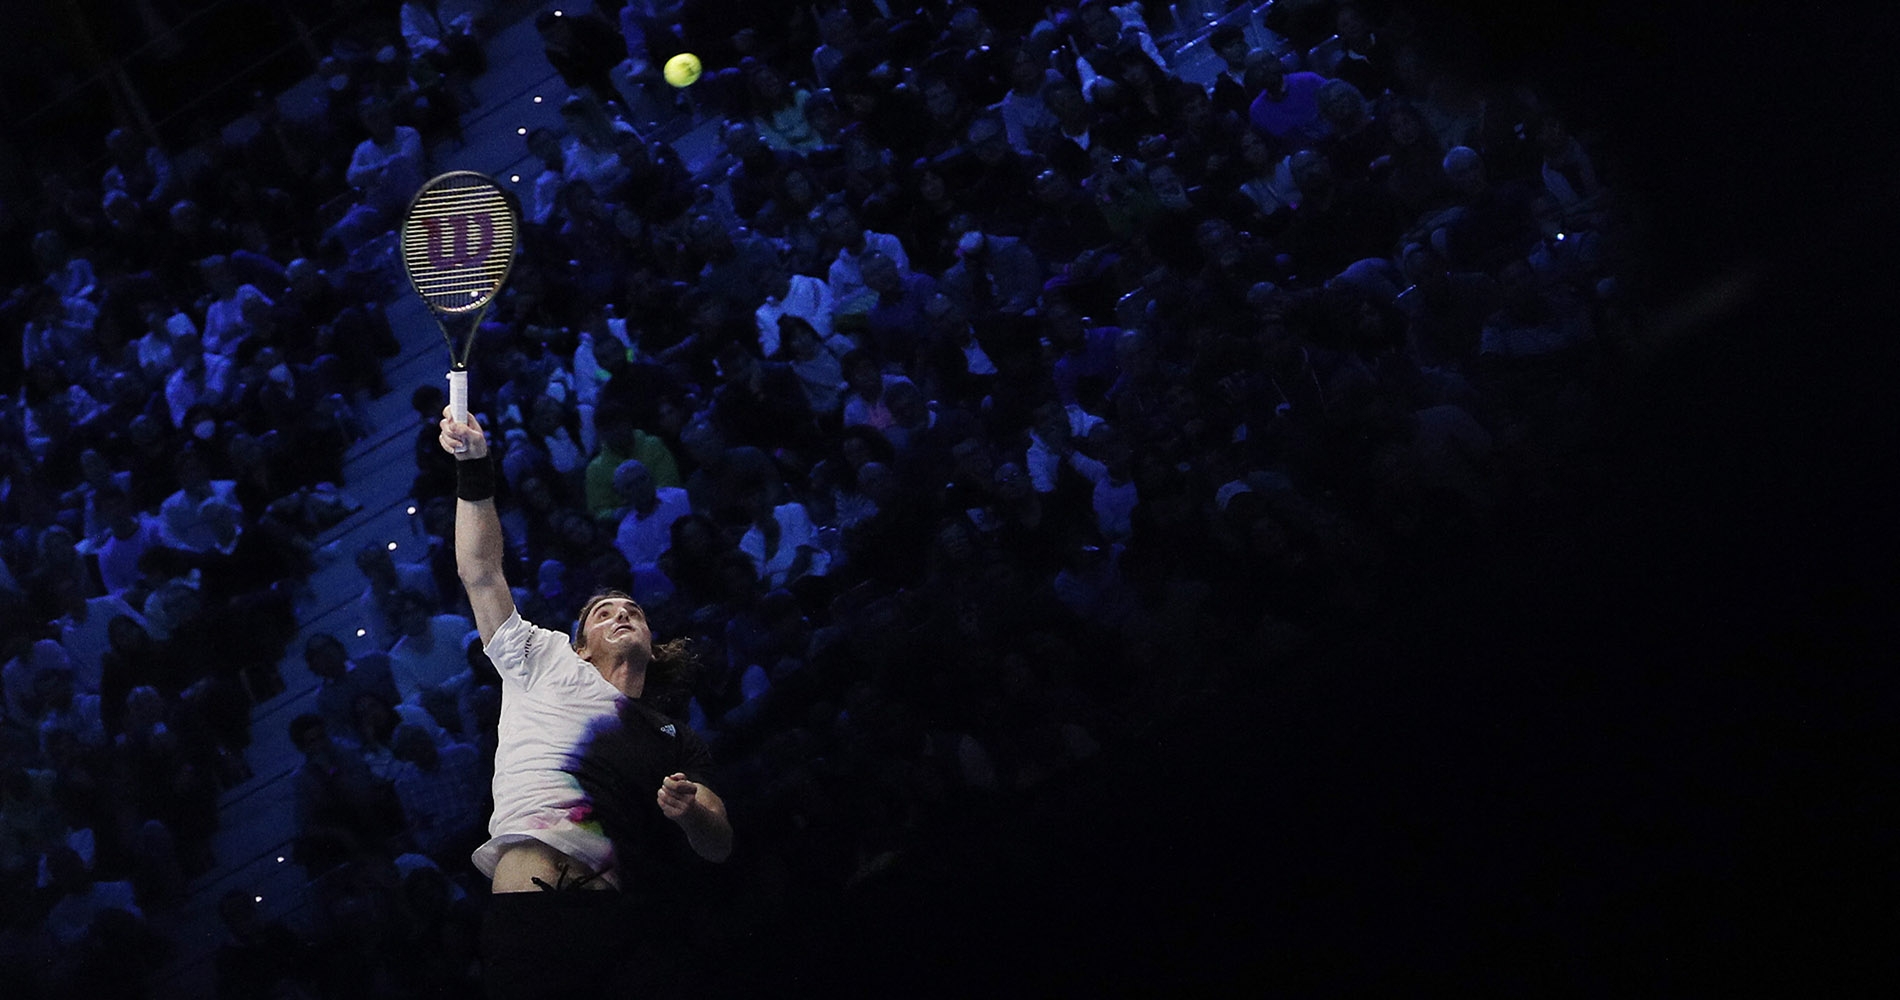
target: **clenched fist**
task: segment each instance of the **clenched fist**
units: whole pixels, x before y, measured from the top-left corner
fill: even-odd
[[[663,814],[670,819],[678,820],[690,812],[699,805],[698,796],[699,786],[690,780],[682,773],[677,773],[664,778],[661,786],[656,795],[657,802]]]

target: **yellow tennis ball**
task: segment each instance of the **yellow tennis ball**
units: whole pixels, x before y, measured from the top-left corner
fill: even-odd
[[[675,55],[666,62],[663,69],[663,77],[670,85],[683,88],[695,82],[701,76],[702,66],[700,61],[694,54],[682,52]]]

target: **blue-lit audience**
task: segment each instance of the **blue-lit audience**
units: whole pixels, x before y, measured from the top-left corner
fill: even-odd
[[[1616,292],[1612,192],[1580,137],[1529,93],[1479,94],[1387,4],[1308,3],[1257,26],[1238,13],[1201,40],[1220,64],[1206,82],[1177,76],[1184,33],[1102,0],[1025,13],[938,1],[755,5],[736,23],[686,5],[635,1],[537,18],[549,62],[572,89],[557,130],[526,137],[546,170],[523,187],[526,252],[478,336],[473,403],[499,452],[510,577],[523,615],[555,629],[600,587],[636,594],[661,635],[693,638],[703,667],[687,686],[655,696],[701,731],[719,757],[752,888],[710,894],[733,938],[782,918],[800,893],[839,894],[876,878],[940,820],[1054,781],[1108,745],[1180,716],[1229,670],[1262,670],[1347,626],[1548,483],[1547,456],[1586,410]],[[221,995],[464,995],[481,893],[466,856],[480,839],[499,698],[452,571],[452,474],[433,445],[440,390],[420,387],[414,488],[429,543],[412,563],[373,547],[356,554],[371,653],[351,659],[329,634],[292,649],[302,578],[338,556],[325,534],[354,511],[343,468],[366,402],[394,390],[388,225],[458,129],[492,24],[480,3],[402,3],[400,36],[339,40],[321,69],[327,113],[293,122],[260,93],[247,123],[186,158],[113,131],[102,177],[47,176],[38,202],[9,208],[32,253],[8,258],[6,321],[22,338],[0,370],[0,635],[5,635],[0,851],[6,956],[40,955],[34,996],[89,982],[85,957],[114,942],[153,964],[167,947],[151,921],[213,867],[219,791],[249,779],[250,708],[283,691],[276,663],[301,654],[321,687],[294,722],[296,860],[311,878],[312,920],[267,923],[244,896],[226,897]],[[655,65],[685,49],[707,58],[696,110],[720,122],[718,157],[694,176],[670,145],[642,138]]]

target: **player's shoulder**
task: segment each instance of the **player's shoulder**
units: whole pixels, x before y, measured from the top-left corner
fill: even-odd
[[[573,653],[566,634],[539,625],[523,617],[519,607],[515,607],[507,619],[497,626],[490,642],[491,647],[497,643],[517,642],[521,644],[524,655],[533,656],[564,652]]]

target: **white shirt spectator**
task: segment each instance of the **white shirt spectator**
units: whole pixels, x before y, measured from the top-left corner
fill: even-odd
[[[811,324],[821,340],[831,337],[831,322],[834,300],[829,284],[823,280],[809,275],[793,274],[784,298],[768,296],[763,304],[754,311],[762,356],[770,358],[779,351],[778,319],[784,315],[798,316]]]
[[[189,373],[183,368],[174,370],[166,380],[164,393],[174,428],[182,430],[185,414],[193,405],[201,402],[214,405],[222,401],[228,392],[234,366],[230,359],[216,354],[207,353],[202,356],[202,366],[196,373]]]
[[[834,303],[834,313],[867,312],[877,302],[877,295],[864,284],[861,274],[861,258],[874,250],[892,258],[901,274],[910,272],[908,257],[898,237],[866,230],[864,248],[855,254],[847,248],[841,248],[828,273],[828,280]]]
[[[739,542],[739,549],[751,558],[760,578],[771,587],[782,587],[788,580],[791,567],[801,546],[814,550],[805,572],[809,576],[823,576],[829,568],[830,558],[817,537],[817,531],[803,505],[793,502],[774,507],[774,517],[780,528],[777,547],[771,555],[766,555],[764,534],[756,525],[749,529]]]
[[[432,617],[426,630],[419,636],[403,635],[388,651],[391,676],[404,702],[416,702],[424,690],[442,685],[467,669],[467,655],[462,639],[473,626],[467,618],[454,614],[441,614]]]
[[[833,333],[823,341],[817,354],[809,360],[791,360],[790,365],[799,379],[815,414],[837,414],[842,406],[845,387],[841,358],[854,348],[849,339]]]
[[[532,198],[528,220],[537,225],[545,225],[552,219],[559,203],[560,194],[566,180],[562,173],[550,168],[544,167],[536,178],[532,191]]]
[[[999,113],[1003,122],[1007,141],[1014,150],[1025,156],[1032,154],[1032,135],[1039,131],[1054,131],[1058,126],[1057,119],[1042,101],[1039,91],[1025,96],[1012,90],[991,108]],[[1051,70],[1045,70],[1044,79],[1060,75]]]
[[[172,315],[166,322],[162,330],[150,330],[135,342],[139,367],[149,380],[161,383],[174,368],[175,361],[172,343],[181,336],[199,337],[196,326],[187,314],[180,312]]]
[[[407,2],[400,6],[400,32],[409,53],[413,56],[419,56],[432,51],[440,46],[446,34],[445,24],[425,3]]]
[[[1118,483],[1112,481],[1105,464],[1079,452],[1072,452],[1068,458],[1070,466],[1093,483],[1091,504],[1097,518],[1097,525],[1103,537],[1110,542],[1125,542],[1132,536],[1132,512],[1140,500],[1133,479]]]
[[[235,482],[227,480],[210,481],[210,494],[202,498],[192,497],[183,488],[162,501],[160,512],[163,533],[168,545],[199,553],[215,551],[229,552],[241,532],[242,509],[235,495]]]
[[[121,615],[131,618],[143,627],[146,623],[144,616],[117,595],[106,595],[87,599],[85,603],[85,614],[82,620],[69,615],[58,620],[61,631],[60,644],[66,650],[72,666],[74,685],[77,690],[99,692],[102,678],[102,656],[110,647],[108,626],[112,619]]]
[[[168,641],[178,625],[190,618],[200,606],[201,601],[196,584],[187,578],[172,578],[159,585],[146,599],[141,609],[145,617],[147,630],[156,641]]]
[[[247,329],[242,314],[244,304],[251,300],[258,300],[269,306],[274,304],[270,298],[250,283],[239,286],[230,298],[213,301],[206,309],[203,342],[204,350],[208,355],[231,356]]]
[[[563,144],[564,181],[586,180],[596,193],[604,197],[609,190],[626,178],[627,172],[614,150],[600,150],[586,144],[576,137],[570,136]],[[636,134],[632,127],[615,118],[612,127],[616,133]]]
[[[678,518],[689,515],[692,510],[689,496],[683,488],[661,487],[656,490],[658,502],[652,514],[642,518],[635,510],[629,509],[620,522],[616,535],[615,546],[634,569],[655,564],[660,556],[670,545],[670,528]]]
[[[1062,459],[1061,455],[1042,440],[1040,436],[1032,431],[1030,444],[1025,452],[1025,467],[1030,476],[1035,492],[1048,493],[1054,491]],[[1102,418],[1089,414],[1079,404],[1068,404],[1065,409],[1069,422],[1071,437],[1077,439],[1085,439],[1092,428],[1103,422]]]
[[[538,442],[555,470],[564,475],[580,475],[591,458],[564,426],[552,433],[541,437]]]
[[[120,596],[141,578],[137,560],[148,550],[162,543],[163,534],[160,522],[154,516],[139,512],[134,515],[138,528],[131,537],[122,539],[108,532],[106,539],[95,547],[102,581],[110,595]]]
[[[413,127],[397,125],[388,146],[379,145],[374,139],[365,139],[356,146],[346,174],[348,182],[365,193],[365,203],[392,215],[403,210],[414,193],[426,181],[423,175],[424,153],[420,135]]]

